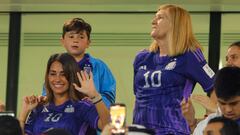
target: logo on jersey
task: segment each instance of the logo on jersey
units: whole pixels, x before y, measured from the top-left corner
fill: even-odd
[[[211,78],[215,75],[214,71],[210,68],[208,64],[205,64],[203,67],[203,69],[207,75]]]
[[[49,112],[47,108],[45,106],[42,111],[43,112]]]
[[[176,61],[173,61],[169,63],[165,66],[165,70],[171,70],[175,68],[176,66]],[[174,58],[174,60],[175,60],[175,59]]]
[[[89,75],[91,71],[91,65],[85,64],[84,69],[83,67],[84,72],[85,70]]]
[[[74,111],[74,107],[71,105],[69,105],[65,108],[64,112],[69,113],[75,112]]]
[[[145,65],[141,66],[140,65],[139,70],[146,70],[147,68],[147,66]]]

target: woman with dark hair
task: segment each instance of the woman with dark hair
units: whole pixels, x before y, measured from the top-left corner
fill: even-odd
[[[34,95],[25,97],[23,103],[22,110],[19,119],[23,130],[25,134],[31,135],[35,135],[43,133],[51,128],[61,128],[65,130],[73,135],[80,135],[85,134],[88,127],[96,129],[102,129],[109,121],[109,112],[107,108],[103,102],[100,94],[96,90],[93,81],[93,77],[92,73],[88,74],[88,73],[84,71],[80,71],[73,57],[66,53],[61,54],[55,54],[50,57],[48,61],[45,78],[47,94],[47,98],[44,104]],[[85,97],[88,97],[93,101],[81,100]],[[30,116],[27,118],[28,114]]]

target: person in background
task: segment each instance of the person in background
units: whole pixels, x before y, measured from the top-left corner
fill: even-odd
[[[191,100],[200,104],[207,110],[207,114],[205,116],[209,115],[210,113],[214,113],[220,109],[217,108],[217,104],[207,96],[205,95],[192,95],[191,99],[188,100],[188,102],[183,101],[181,105],[182,107],[182,111],[186,119],[195,119],[195,111],[192,105],[192,101]],[[236,41],[238,42],[233,42],[228,48],[226,58],[226,66],[235,66],[240,68],[240,41]],[[204,119],[205,118],[201,118],[196,121],[200,122],[199,121]],[[192,131],[193,131],[195,127],[192,127]]]
[[[212,119],[208,122],[208,123],[205,129],[204,130],[203,134],[206,135],[240,135],[240,128],[237,123],[233,120],[223,117],[216,117]]]
[[[193,133],[193,135],[202,135],[205,127],[210,119],[220,116],[236,121],[240,126],[240,68],[238,67],[224,67],[218,71],[214,85],[215,90],[217,98],[219,109],[220,111],[215,113],[211,113],[210,115],[203,120],[198,123]]]
[[[22,135],[22,132],[19,121],[14,117],[6,115],[2,115],[1,117],[0,115],[0,134],[3,135]]]
[[[70,54],[66,53],[61,54],[53,54],[49,59],[47,65],[45,77],[46,93],[47,100],[43,104],[36,95],[34,95],[25,97],[23,103],[21,112],[19,118],[20,123],[23,130],[25,134],[30,135],[36,135],[41,134],[48,130],[52,128],[61,128],[65,130],[73,135],[82,135],[86,134],[87,128],[90,127],[96,129],[102,129],[109,122],[110,116],[109,111],[103,101],[101,96],[96,89],[94,85],[92,72],[88,72],[80,70],[74,58]],[[87,100],[81,100],[85,97],[89,97],[91,100],[91,102]]]
[[[101,94],[103,101],[106,105],[109,108],[112,103],[115,103],[116,86],[116,82],[115,79],[110,70],[105,63],[101,60],[93,57],[88,53],[86,53],[86,49],[90,46],[91,40],[90,41],[91,29],[92,31],[91,25],[84,21],[83,19],[79,18],[74,18],[69,20],[68,20],[64,23],[63,28],[62,36],[60,40],[63,46],[69,54],[73,56],[78,65],[80,69],[85,71],[88,73],[91,71],[93,74],[93,78],[95,86],[97,91]],[[43,89],[43,94],[41,95],[46,95],[46,91],[47,90]]]
[[[233,66],[240,67],[240,41],[239,41],[232,43],[229,47],[227,52],[226,61],[227,62],[226,66]]]
[[[162,5],[153,18],[151,35],[154,40],[149,49],[141,51],[138,53],[134,61],[134,93],[136,98],[133,119],[133,124],[142,125],[149,129],[154,129],[157,135],[164,135],[168,134],[175,135],[189,135],[190,133],[189,125],[194,124],[195,121],[188,123],[182,115],[180,104],[183,98],[188,99],[196,83],[200,83],[206,93],[212,91],[213,87],[213,82],[215,73],[212,70],[208,65],[201,50],[201,46],[194,36],[192,29],[191,19],[189,13],[184,9],[176,5]]]
[[[0,102],[0,112],[6,111],[5,110],[5,105],[1,100]]]

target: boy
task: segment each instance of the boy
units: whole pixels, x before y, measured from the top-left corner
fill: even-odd
[[[60,40],[63,46],[69,54],[71,54],[75,59],[78,64],[80,69],[90,73],[90,70],[93,74],[94,83],[96,88],[101,95],[104,102],[108,108],[115,102],[116,86],[116,82],[110,70],[104,62],[91,56],[90,54],[86,53],[85,54],[86,49],[90,46],[91,41],[90,40],[91,28],[90,24],[89,24],[82,19],[80,18],[74,18],[65,22],[63,26],[63,31],[62,36]],[[46,95],[46,91],[44,89],[43,91],[43,95]]]
[[[225,67],[218,71],[214,85],[216,93],[218,104],[220,112],[210,114],[207,118],[200,122],[195,129],[193,135],[202,135],[203,131],[207,124],[210,119],[220,116],[224,116],[223,117],[236,121],[240,126],[240,68],[238,67]]]

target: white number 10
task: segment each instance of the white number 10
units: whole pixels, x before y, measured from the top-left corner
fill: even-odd
[[[160,87],[161,85],[161,71],[159,70],[152,72],[150,79],[151,83],[151,86],[154,87]],[[144,75],[145,79],[145,85],[142,87],[146,88],[149,88],[150,86],[149,82],[148,81],[149,76],[150,72],[149,70],[148,73],[147,71]],[[155,78],[157,78],[156,82],[155,80],[154,82],[154,76],[158,76]]]

